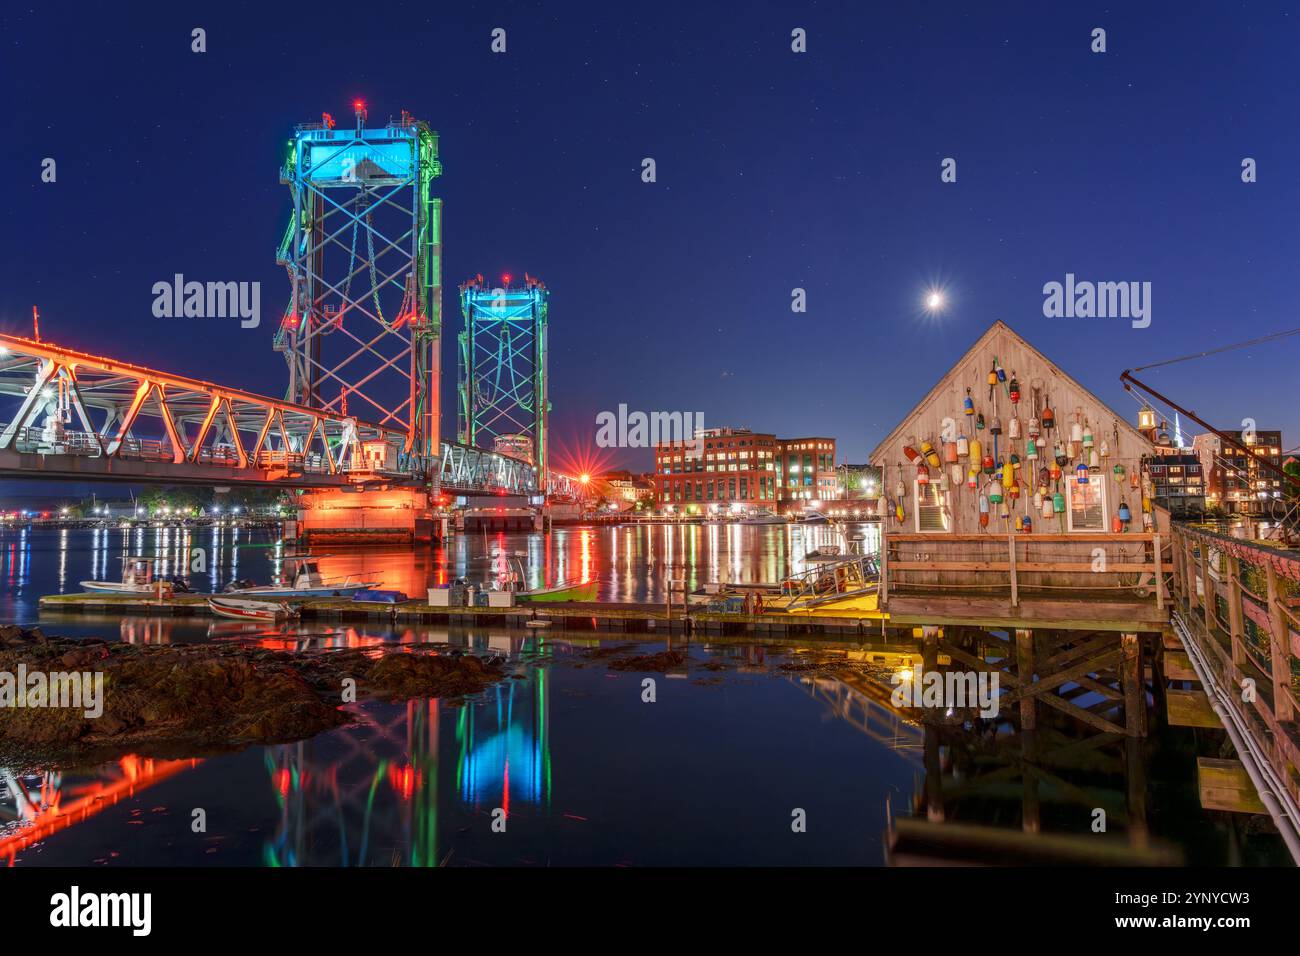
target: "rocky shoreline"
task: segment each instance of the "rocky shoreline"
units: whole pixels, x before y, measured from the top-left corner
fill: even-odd
[[[361,699],[462,698],[479,692],[505,677],[501,661],[463,654],[444,645],[381,645],[360,650],[280,652],[242,644],[146,645],[49,637],[39,630],[0,625],[0,766],[67,765],[110,759],[127,753],[174,758],[303,739],[353,720],[344,705]],[[15,675],[22,673],[29,681],[47,681],[52,674],[102,675],[97,708],[78,698],[78,706],[29,706],[28,701],[46,702],[29,687],[19,688],[24,706],[14,702]]]

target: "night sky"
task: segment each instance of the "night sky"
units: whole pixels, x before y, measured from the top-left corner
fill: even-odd
[[[365,99],[376,122],[405,108],[440,132],[444,176],[444,434],[454,430],[456,285],[469,275],[536,274],[551,288],[552,446],[568,456],[594,446],[596,412],[616,408],[703,412],[706,424],[838,438],[840,461],[859,461],[995,318],[1004,320],[1130,420],[1138,408],[1117,380],[1123,369],[1296,326],[1300,136],[1296,76],[1300,15],[1281,3],[764,3],[386,3],[6,4],[0,16],[0,76],[5,81],[0,330],[29,335],[31,304],[40,304],[43,336],[59,343],[279,396],[286,372],[270,341],[289,287],[273,256],[287,221],[289,190],[277,182],[284,143],[295,125],[329,111],[346,123],[353,98]],[[1226,429],[1251,416],[1295,445],[1300,415],[1294,396],[1300,337],[1152,372],[1148,381]],[[265,316],[259,330],[241,330],[237,320],[153,318],[151,286],[177,272],[199,279],[261,281]],[[1152,323],[1043,317],[1043,283],[1078,279],[1152,282]],[[927,287],[944,286],[950,307],[936,318],[920,308]],[[623,452],[605,462],[648,469],[648,452]],[[192,54],[190,30],[207,29],[207,53]],[[42,158],[57,159],[57,183],[40,182]],[[957,183],[940,182],[942,158],[957,159]],[[490,52],[490,32],[507,29],[507,54]],[[1242,158],[1258,161],[1258,183],[1241,182]],[[791,313],[793,288],[807,289],[808,313]],[[1107,30],[1107,53],[1091,53],[1093,27]],[[658,182],[642,183],[642,158],[655,158]],[[793,28],[807,30],[807,53],[791,52]]]

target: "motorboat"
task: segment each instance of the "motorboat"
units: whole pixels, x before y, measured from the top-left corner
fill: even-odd
[[[751,525],[782,524],[787,524],[786,518],[767,509],[760,508],[746,513],[738,519],[736,523]]]
[[[156,559],[147,557],[129,557],[124,559],[121,581],[80,581],[80,586],[87,591],[99,593],[131,594],[135,595],[169,593],[172,589],[172,582],[154,578],[154,566]]]
[[[295,597],[310,598],[351,597],[360,591],[382,588],[382,581],[360,579],[359,575],[348,575],[341,580],[326,580],[319,571],[318,559],[324,556],[298,556],[284,558],[293,571],[283,579],[290,582],[272,585],[237,586],[227,588],[226,595],[262,598]]]
[[[531,602],[596,601],[598,583],[594,580],[574,583],[560,583],[549,587],[514,591],[517,600]]]
[[[525,602],[596,601],[598,582],[593,579],[575,582],[571,581],[561,581],[545,587],[527,588],[524,583],[527,578],[522,561],[525,552],[518,552],[512,555],[499,553],[489,559],[496,561],[504,559],[507,566],[505,572],[489,585],[488,590],[508,591],[513,593],[515,600]]]
[[[297,607],[286,602],[234,597],[226,595],[213,595],[208,600],[209,609],[219,617],[243,621],[270,622],[298,616],[299,611]]]

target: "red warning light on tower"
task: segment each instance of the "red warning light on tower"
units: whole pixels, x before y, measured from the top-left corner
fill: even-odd
[[[508,286],[510,282],[511,278],[510,274],[506,273],[502,275],[503,285]]]

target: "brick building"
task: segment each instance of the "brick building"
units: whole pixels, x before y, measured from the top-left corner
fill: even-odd
[[[1239,431],[1224,431],[1234,442],[1224,442],[1212,433],[1197,435],[1193,440],[1193,449],[1200,460],[1205,478],[1207,507],[1218,506],[1231,513],[1260,515],[1266,513],[1270,499],[1282,497],[1281,479],[1244,450],[1241,445],[1247,445],[1254,454],[1265,458],[1280,467],[1282,463],[1282,444],[1281,431],[1269,431],[1257,431],[1249,435]]]
[[[658,507],[696,513],[727,510],[763,508],[775,511],[783,508],[800,509],[837,496],[834,439],[818,437],[779,439],[773,434],[733,428],[703,429],[692,443],[672,442],[655,446],[655,494]]]

